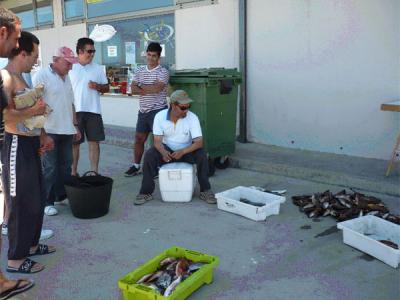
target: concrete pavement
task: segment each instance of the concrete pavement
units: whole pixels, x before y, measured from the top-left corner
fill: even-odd
[[[101,173],[113,177],[114,184],[109,214],[101,218],[89,220],[74,219],[66,202],[58,206],[60,215],[45,218],[45,227],[55,230],[55,236],[47,242],[58,247],[56,254],[35,258],[47,266],[43,272],[26,277],[36,280],[36,287],[14,299],[77,299],[81,300],[108,299],[122,299],[117,284],[118,279],[167,248],[175,245],[221,257],[221,263],[214,273],[214,283],[199,289],[188,299],[220,299],[224,300],[243,299],[398,299],[400,294],[400,271],[366,255],[342,243],[342,235],[335,229],[336,222],[329,218],[322,218],[315,222],[309,219],[291,203],[290,196],[327,190],[337,191],[343,187],[284,176],[232,168],[217,171],[211,182],[215,193],[239,185],[250,185],[263,186],[272,189],[287,189],[286,202],[281,207],[281,215],[268,217],[265,222],[257,222],[218,210],[216,206],[206,204],[195,197],[190,203],[178,204],[160,202],[160,191],[155,192],[155,200],[142,206],[133,206],[132,201],[139,189],[141,177],[126,178],[122,175],[131,161],[131,149],[109,145],[102,145],[101,162]],[[384,194],[368,193],[382,199],[393,212],[400,213],[399,198]],[[85,148],[81,156],[80,173],[88,169]],[[6,266],[7,239],[3,238],[2,267]]]

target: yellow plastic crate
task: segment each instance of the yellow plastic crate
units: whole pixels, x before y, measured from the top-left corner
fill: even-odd
[[[178,247],[173,247],[164,251],[160,254],[128,274],[118,281],[118,285],[122,292],[125,300],[184,300],[205,283],[210,284],[213,279],[213,270],[219,263],[219,258],[215,256],[211,256],[194,251]],[[203,265],[199,270],[189,276],[186,280],[179,284],[170,296],[165,297],[157,293],[152,289],[146,286],[135,283],[145,275],[154,272],[158,268],[161,261],[168,257],[185,258],[195,262],[202,262],[207,264]]]

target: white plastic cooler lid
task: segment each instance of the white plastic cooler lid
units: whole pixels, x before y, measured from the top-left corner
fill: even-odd
[[[178,162],[172,162],[174,163],[169,163],[164,165],[160,168],[160,172],[164,171],[162,170],[169,171],[175,171],[179,170],[183,172],[184,173],[189,173],[193,172],[193,165],[189,164],[190,163]]]

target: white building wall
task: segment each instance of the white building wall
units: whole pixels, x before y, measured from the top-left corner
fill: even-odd
[[[132,128],[136,127],[137,119],[139,108],[139,98],[136,96],[132,97],[124,96],[113,96],[101,96],[102,117],[105,124],[127,127],[131,127]]]
[[[287,147],[388,159],[397,133],[400,129],[400,113],[379,111],[381,103],[400,99],[400,0],[338,0],[332,1],[248,0],[248,136],[250,141]],[[175,25],[176,33],[176,68],[239,67],[239,37],[238,0],[219,0],[219,4],[176,11]],[[53,49],[64,44],[74,49],[76,40],[86,34],[86,24],[79,24],[34,32],[42,41],[42,57],[45,64],[50,61]],[[103,98],[103,110],[107,116],[104,123],[134,126],[135,120],[120,113],[115,117],[108,109],[115,111],[115,99]],[[137,103],[121,100],[122,107],[128,105],[131,117],[137,114]]]
[[[54,51],[58,48],[62,46],[66,46],[70,48],[75,52],[77,40],[82,37],[87,36],[86,25],[85,23],[81,23],[81,24],[59,27],[34,31],[31,32],[38,37],[40,41],[40,57],[42,61],[42,65],[45,66],[49,64],[52,60],[52,56],[54,55]]]
[[[358,156],[388,159],[397,134],[400,129],[399,113],[379,111],[381,103],[400,99],[400,0],[341,0],[331,1],[249,0],[248,23],[248,134],[251,141],[281,146],[353,155]]]
[[[238,32],[239,28],[238,15],[238,0],[219,0],[217,5],[206,6],[187,9],[177,10],[175,14],[176,46],[176,69],[193,68],[201,68],[218,67],[233,68],[239,66],[239,36]]]

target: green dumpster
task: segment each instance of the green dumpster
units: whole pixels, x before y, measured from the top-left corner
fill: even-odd
[[[223,168],[227,167],[229,163],[227,157],[235,151],[238,87],[241,81],[241,75],[236,69],[214,68],[208,69],[186,70],[176,70],[170,72],[170,83],[172,90],[176,90],[180,89],[185,90],[194,101],[191,107],[191,111],[195,113],[199,118],[202,127],[204,146],[209,156],[210,168],[210,175],[214,174],[214,167]]]

